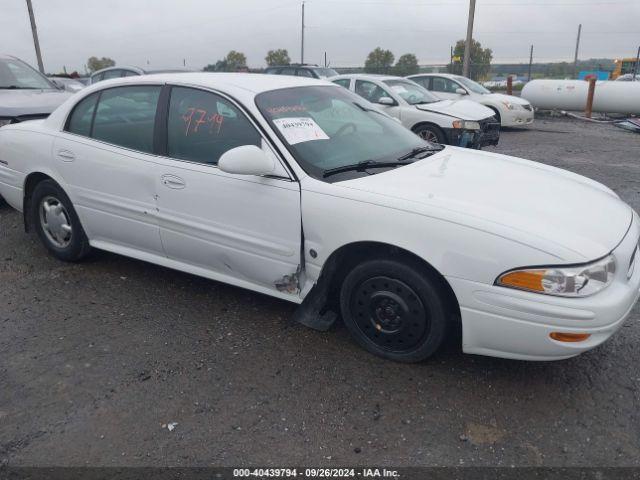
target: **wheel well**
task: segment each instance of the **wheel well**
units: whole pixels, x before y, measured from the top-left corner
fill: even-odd
[[[347,274],[354,268],[363,261],[378,258],[401,260],[417,268],[439,284],[446,297],[446,301],[449,312],[456,322],[460,322],[460,307],[455,293],[445,278],[431,265],[420,257],[402,248],[388,244],[377,242],[355,242],[341,247],[332,253],[323,267],[319,282],[327,282],[330,287],[328,302],[333,305],[337,301],[342,284]]]
[[[32,194],[36,186],[41,182],[45,180],[54,180],[46,174],[39,172],[35,172],[28,175],[26,179],[23,192],[24,192],[23,199],[23,218],[25,230],[27,233],[30,229],[29,215],[30,207],[30,203]]]
[[[497,108],[496,108],[492,106],[486,106],[489,108],[494,111],[496,119],[500,122],[501,121],[501,117],[500,113]]]

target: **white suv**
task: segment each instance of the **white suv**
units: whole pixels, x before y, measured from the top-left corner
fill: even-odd
[[[494,117],[493,111],[475,102],[464,100],[441,100],[413,81],[401,77],[365,74],[350,74],[332,77],[330,81],[349,89],[377,106],[386,113],[400,120],[402,124],[426,140],[431,142],[479,149],[487,145],[497,145],[499,140],[499,124]]]
[[[503,127],[523,126],[533,123],[534,119],[533,108],[529,102],[519,97],[497,93],[493,93],[478,83],[468,78],[457,75],[437,73],[439,74],[419,74],[406,77],[426,88],[440,99],[457,99],[466,98],[482,104],[492,109]]]

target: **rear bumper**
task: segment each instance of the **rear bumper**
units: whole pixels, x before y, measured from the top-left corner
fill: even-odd
[[[640,268],[636,268],[631,278],[627,279],[627,264],[637,244],[640,231],[636,215],[634,224],[623,241],[613,252],[619,267],[614,282],[604,290],[592,296],[583,298],[565,298],[537,294],[455,278],[447,277],[460,303],[463,329],[463,352],[522,360],[555,360],[569,358],[591,349],[603,343],[622,327],[640,296]],[[573,333],[586,333],[591,335],[586,341],[572,343],[560,342],[549,337],[552,332]]]

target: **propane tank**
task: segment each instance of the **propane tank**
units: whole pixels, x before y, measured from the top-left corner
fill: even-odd
[[[579,111],[585,111],[589,82],[580,80],[532,80],[523,87],[521,97],[527,100],[535,107],[541,109]],[[640,82],[597,81],[596,84],[593,105],[593,112],[633,114],[640,114]]]

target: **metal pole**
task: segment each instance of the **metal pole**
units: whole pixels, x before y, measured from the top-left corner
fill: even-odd
[[[591,118],[592,112],[593,102],[596,84],[596,80],[595,76],[591,76],[588,80],[589,84],[588,89],[588,93],[586,106],[585,113],[586,118]]]
[[[530,50],[530,56],[528,70],[528,81],[532,80],[531,79],[532,62],[533,56],[533,45],[531,45]]]
[[[640,59],[640,47],[639,45],[633,72],[633,74],[632,81],[636,81],[636,75],[638,74]]]
[[[304,46],[305,24],[305,3],[303,0],[302,5],[302,13],[301,34],[301,64],[304,64]]]
[[[463,76],[469,77],[470,69],[470,59],[472,38],[473,28],[475,9],[476,0],[470,0],[468,22],[466,39],[464,52],[463,69]]]
[[[575,52],[574,61],[574,68],[573,77],[576,78],[578,74],[577,69],[578,56],[581,32],[581,24],[579,24],[577,36]]]
[[[45,73],[42,58],[39,42],[35,20],[34,13],[31,0],[26,0],[30,21],[34,43],[36,54],[39,70],[43,74]]]
[[[452,45],[450,48],[450,62],[449,73],[453,74],[454,73],[453,62],[453,52],[454,50]]]

